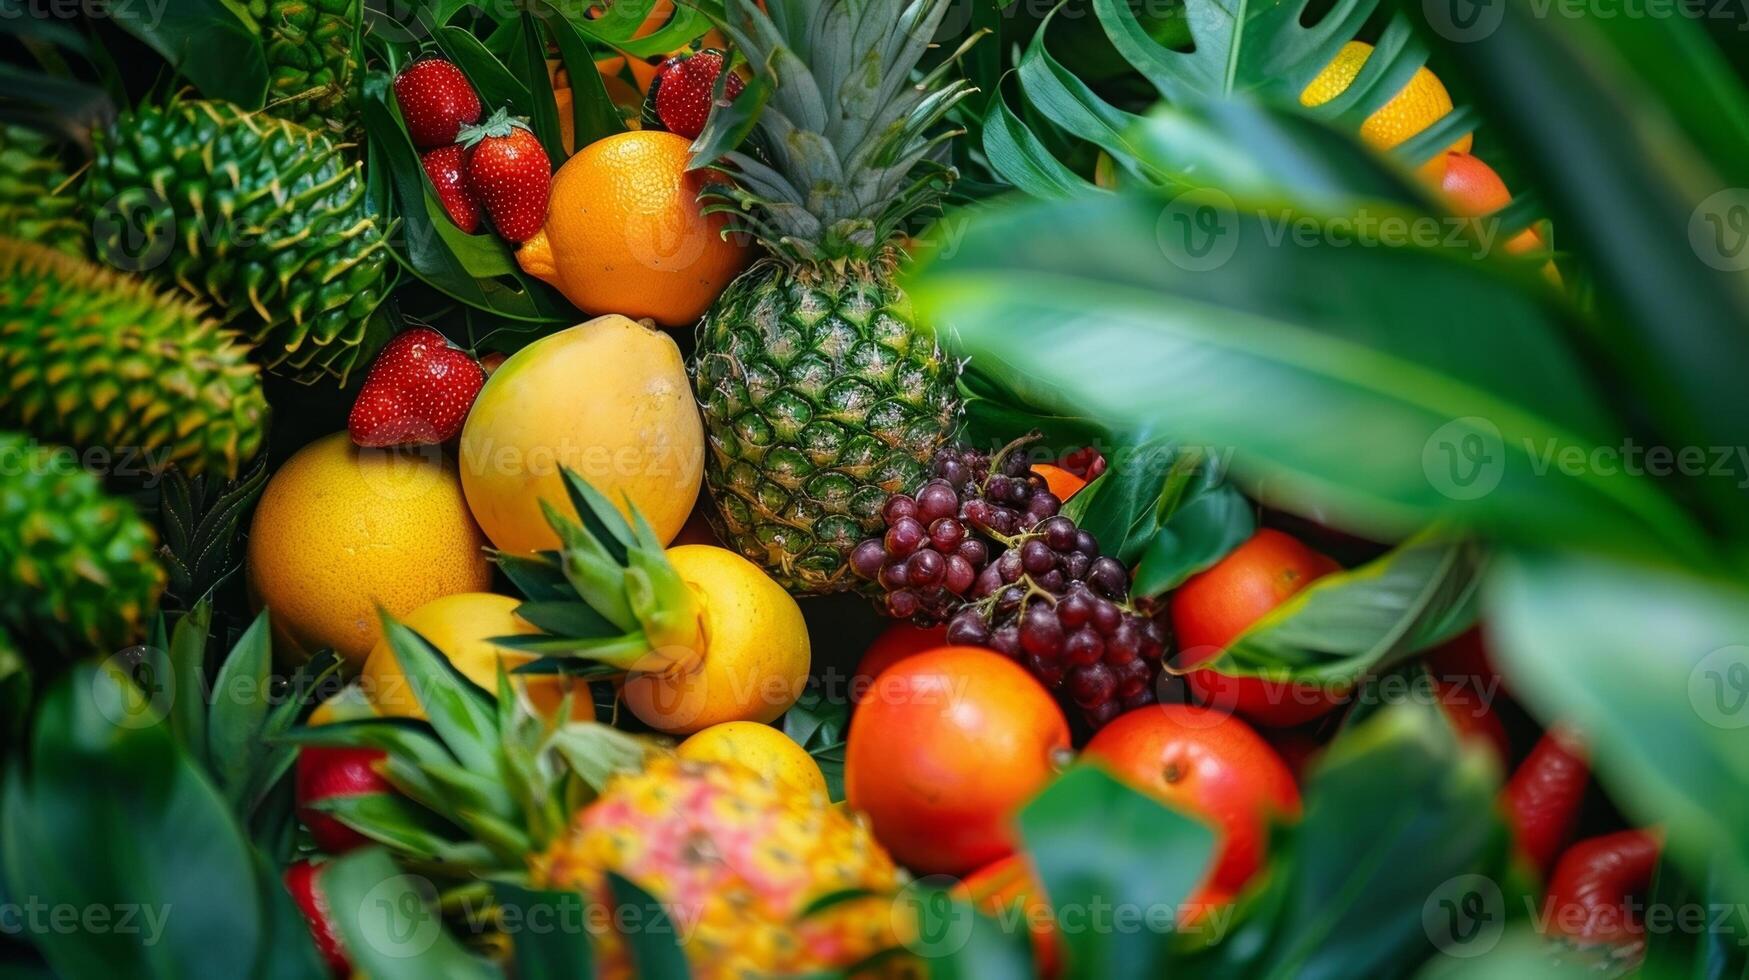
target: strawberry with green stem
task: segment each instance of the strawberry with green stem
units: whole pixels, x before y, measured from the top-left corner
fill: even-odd
[[[457,137],[465,151],[464,173],[476,199],[482,204],[501,238],[518,244],[534,236],[545,222],[552,175],[551,161],[526,120],[511,117],[501,108],[484,123],[463,129]]]

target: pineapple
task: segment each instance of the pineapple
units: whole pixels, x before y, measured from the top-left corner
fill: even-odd
[[[75,457],[15,434],[0,433],[0,629],[10,634],[24,651],[44,649],[73,656],[113,652],[139,640],[164,584],[164,572],[153,559],[154,537],[149,527],[129,505],[105,494],[95,477],[78,468]]]
[[[0,366],[9,382],[0,392],[0,423],[81,448],[101,447],[136,454],[155,469],[174,463],[194,473],[210,472],[230,476],[260,448],[268,409],[256,366],[247,360],[248,346],[208,317],[198,303],[138,279],[29,243],[0,237]]]
[[[88,225],[77,216],[77,199],[66,187],[71,178],[52,145],[44,136],[30,129],[13,124],[0,124],[0,231],[17,238],[45,245],[71,255],[85,256],[89,247]]]
[[[385,294],[389,258],[383,234],[367,203],[361,165],[348,163],[332,140],[310,129],[219,101],[179,100],[135,109],[94,134],[95,157],[81,196],[96,220],[96,252],[107,265],[150,273],[212,303],[257,345],[257,355],[268,368],[308,383],[330,376],[343,384],[354,368],[369,362],[388,331],[370,329],[374,312]]]
[[[839,809],[737,763],[680,761],[663,757],[639,771],[610,778],[599,799],[577,813],[567,833],[533,862],[533,883],[540,888],[575,890],[611,907],[610,872],[638,884],[687,931],[684,951],[696,979],[787,976],[847,968],[896,945],[890,897],[902,885],[898,869],[864,826]],[[632,964],[623,939],[610,929],[596,936],[596,961],[602,978],[632,977]],[[851,889],[873,893],[836,904],[804,917],[810,902]]]
[[[764,159],[737,151],[694,163],[723,166],[737,183],[715,190],[711,210],[732,211],[771,253],[729,286],[700,324],[693,372],[709,440],[706,469],[722,538],[795,592],[830,592],[855,588],[847,557],[857,542],[876,532],[887,495],[913,488],[957,423],[956,370],[928,331],[916,324],[895,278],[905,222],[920,209],[936,204],[954,173],[928,157],[949,134],[931,134],[946,113],[972,91],[964,81],[945,79],[950,62],[917,80],[910,77],[952,0],[822,0],[807,23],[776,23],[751,0],[727,0],[726,31],[771,91],[755,129]],[[735,114],[719,110],[696,146],[724,144]]]
[[[249,0],[248,9],[261,31],[270,77],[267,111],[295,122],[341,134],[351,129],[356,120],[354,65],[362,19],[362,0]]]

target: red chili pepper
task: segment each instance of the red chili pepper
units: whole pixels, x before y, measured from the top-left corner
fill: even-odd
[[[1627,905],[1628,896],[1648,889],[1658,862],[1660,843],[1655,832],[1630,830],[1589,838],[1575,844],[1562,855],[1550,879],[1544,911],[1547,931],[1591,943],[1618,943],[1638,939],[1644,930],[1639,915]]]
[[[1502,795],[1509,823],[1521,850],[1540,872],[1546,872],[1574,830],[1589,777],[1589,772],[1583,748],[1571,734],[1556,728],[1545,733],[1513,774]]]

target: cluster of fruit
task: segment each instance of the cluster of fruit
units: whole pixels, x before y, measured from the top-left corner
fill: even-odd
[[[499,236],[518,244],[533,236],[544,223],[552,172],[551,160],[525,120],[512,117],[500,107],[481,125],[482,102],[466,75],[454,63],[430,56],[414,62],[394,77],[393,91],[405,126],[415,145],[422,150],[421,163],[451,221],[468,235],[477,232],[482,206]]]
[[[989,647],[1021,662],[1050,689],[1065,691],[1096,729],[1124,710],[1153,703],[1168,639],[1163,625],[1129,601],[1129,571],[1114,558],[1101,555],[1096,537],[1059,512],[1063,503],[1032,468],[1017,444],[990,455],[959,446],[946,447],[934,458],[933,477],[913,494],[894,494],[884,505],[885,535],[860,542],[850,555],[853,571],[882,588],[887,613],[926,626],[946,621],[949,643]]]

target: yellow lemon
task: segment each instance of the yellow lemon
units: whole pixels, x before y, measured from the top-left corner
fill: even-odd
[[[534,627],[514,614],[520,600],[491,593],[463,593],[435,599],[402,618],[401,622],[431,643],[469,680],[488,692],[496,693],[498,663],[501,658],[507,673],[537,657],[491,643],[492,638],[537,632]],[[366,659],[358,685],[380,715],[426,718],[419,696],[402,670],[386,639],[379,641]],[[512,687],[532,710],[548,718],[556,712],[567,688],[573,694],[572,717],[593,720],[593,704],[586,681],[550,675],[511,676]]]
[[[1368,144],[1381,150],[1396,148],[1453,110],[1453,104],[1448,92],[1436,75],[1423,66],[1398,93],[1362,122],[1359,133]],[[1344,45],[1336,57],[1301,94],[1302,105],[1316,106],[1332,100],[1351,85],[1374,50],[1372,45],[1352,40]],[[1437,183],[1443,177],[1447,162],[1445,152],[1437,154],[1419,169],[1424,177]],[[1447,152],[1467,152],[1473,143],[1472,134],[1466,133],[1447,148]]]
[[[361,450],[342,432],[317,440],[296,453],[270,480],[257,507],[250,534],[247,563],[250,592],[257,605],[268,609],[277,645],[294,658],[330,647],[355,668],[380,638],[378,607],[400,617],[439,596],[486,589],[492,577],[481,534],[468,510],[454,465],[433,447],[413,451]]]
[[[771,722],[794,704],[806,683],[810,661],[809,635],[798,604],[787,592],[750,561],[726,549],[704,545],[680,545],[665,552],[683,581],[692,589],[701,604],[703,654],[684,658],[687,666],[660,673],[632,673],[625,679],[622,694],[627,707],[647,725],[667,733],[692,733],[726,721]]]
[[[767,777],[807,793],[827,795],[827,784],[819,766],[808,752],[782,732],[770,725],[746,721],[732,721],[714,725],[686,738],[677,748],[677,755],[682,759],[715,762],[737,762]]]
[[[673,541],[693,508],[703,477],[704,432],[680,350],[669,335],[621,316],[605,316],[543,338],[515,353],[492,373],[469,413],[460,441],[461,482],[474,516],[497,548],[519,555],[560,546],[540,507],[543,500],[570,515],[574,513],[560,471],[569,467],[624,511],[628,499],[642,513],[662,542]]]

